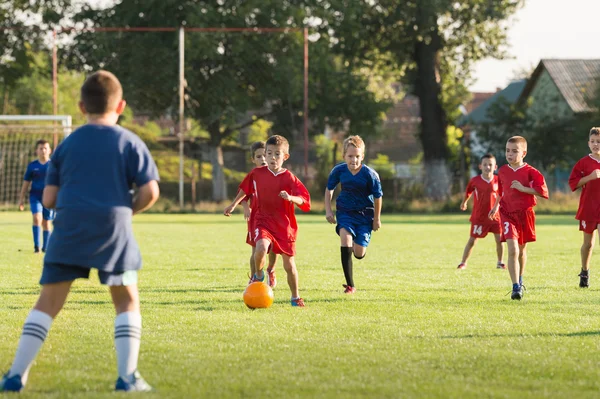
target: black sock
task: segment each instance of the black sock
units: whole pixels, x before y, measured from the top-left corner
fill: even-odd
[[[341,247],[341,260],[346,282],[348,286],[354,287],[353,278],[353,273],[352,271],[353,263],[352,259],[353,251],[352,247]]]
[[[582,269],[580,274],[583,276],[588,276],[588,271],[590,270],[584,270]]]

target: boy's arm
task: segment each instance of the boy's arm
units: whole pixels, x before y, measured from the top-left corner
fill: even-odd
[[[29,188],[31,184],[31,181],[24,180],[20,191],[19,202],[19,210],[24,210],[24,199]]]
[[[467,209],[467,205],[469,198],[470,200],[471,194],[472,193],[465,193],[465,195],[463,201],[461,202],[460,209],[464,211]]]
[[[235,208],[242,200],[247,194],[240,188],[235,198],[231,204],[227,207],[225,208],[224,213],[225,216],[230,216],[233,211]]]
[[[326,219],[329,223],[333,224],[337,223],[336,222],[335,216],[332,210],[331,201],[334,190],[330,190],[326,188],[324,197],[324,201],[326,213]]]
[[[542,174],[536,170],[532,170],[530,175],[531,179],[531,187],[526,187],[521,183],[519,181],[515,180],[511,183],[511,187],[523,193],[533,195],[542,198],[548,199],[549,197],[548,189],[544,178]]]
[[[150,208],[156,202],[159,197],[160,192],[158,184],[156,180],[152,180],[147,183],[141,186],[136,197],[134,198],[132,206],[133,212],[134,215],[142,212]]]
[[[380,218],[382,206],[382,197],[380,197],[374,199],[374,215],[373,226],[373,230],[376,231],[381,227],[381,222]]]
[[[243,199],[241,203],[243,208],[244,214],[244,218],[247,222],[250,218],[250,216],[251,210],[249,205],[249,201],[245,199],[244,201]]]
[[[583,177],[574,185],[571,184],[571,179],[569,179],[569,181],[572,191],[574,191],[579,188],[591,181],[596,179],[600,179],[600,169],[596,169],[593,171],[588,175]]]
[[[59,190],[59,186],[53,185],[49,185],[47,184],[44,189],[42,199],[42,203],[45,209],[54,209],[56,205],[57,195]]]
[[[494,204],[488,215],[488,218],[492,220],[496,220],[496,216],[497,214],[500,201],[501,197],[499,194],[497,197],[496,195],[496,199]]]

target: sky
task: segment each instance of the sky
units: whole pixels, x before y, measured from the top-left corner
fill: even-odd
[[[533,69],[542,58],[583,59],[600,58],[600,0],[525,0],[525,6],[516,13],[508,34],[509,52],[513,59],[501,60],[485,59],[475,65],[474,74],[476,81],[470,88],[471,91],[495,91],[498,87],[503,88],[515,77],[516,71]]]

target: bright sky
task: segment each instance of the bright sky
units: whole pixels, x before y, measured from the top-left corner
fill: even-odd
[[[503,60],[484,60],[475,65],[475,76],[477,80],[474,85],[470,87],[471,91],[494,91],[498,87],[504,88],[515,75],[515,71],[525,69],[529,70],[536,66],[541,58],[554,58],[569,59],[593,58],[600,59],[600,0],[525,0],[525,6],[515,14],[513,24],[509,29],[509,53],[515,59]]]

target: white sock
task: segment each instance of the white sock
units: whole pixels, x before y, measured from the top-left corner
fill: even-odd
[[[21,375],[23,384],[26,383],[30,367],[38,353],[45,340],[53,320],[51,316],[43,312],[34,309],[29,314],[23,326],[23,330],[19,342],[17,351],[8,376]]]
[[[118,315],[115,320],[115,346],[117,354],[118,370],[119,377],[127,377],[134,373],[137,367],[141,339],[142,325],[141,313],[137,312],[126,312]]]

